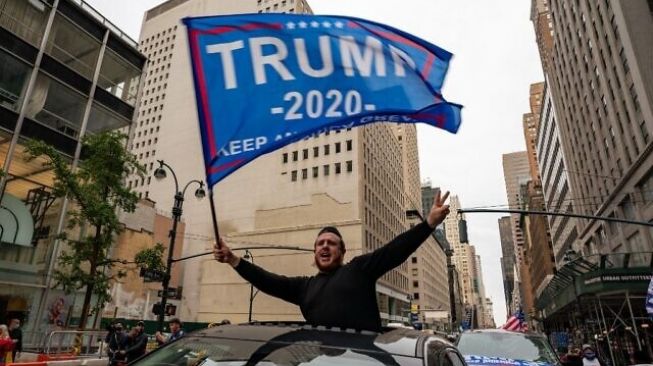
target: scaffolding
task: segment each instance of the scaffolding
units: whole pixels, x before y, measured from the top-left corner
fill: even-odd
[[[543,330],[548,334],[566,334],[567,344],[555,344],[558,338],[552,337],[551,342],[558,347],[580,347],[584,344],[593,345],[604,359],[614,365],[628,364],[644,357],[653,358],[653,352],[650,339],[652,323],[645,312],[645,298],[653,266],[653,253],[649,252],[600,254],[571,259],[559,269],[537,300],[537,307]]]

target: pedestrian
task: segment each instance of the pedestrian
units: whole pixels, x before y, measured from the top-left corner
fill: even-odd
[[[144,331],[144,327],[145,325],[143,321],[139,321],[131,330],[128,339],[128,345],[126,351],[126,357],[128,362],[131,362],[138,358],[142,356],[146,353],[147,344],[148,340],[147,336]]]
[[[583,354],[582,363],[583,366],[605,366],[605,363],[600,360],[597,356],[596,352],[592,346],[588,344],[584,344],[582,348],[583,349],[582,356]]]
[[[113,332],[109,336],[108,346],[108,350],[110,361],[110,365],[115,365],[124,364],[126,360],[127,336],[123,331],[123,327],[122,323],[118,322],[113,325]]]
[[[263,292],[299,306],[304,317],[309,324],[364,330],[381,331],[381,322],[376,297],[376,282],[383,274],[400,265],[431,235],[436,226],[440,224],[449,213],[449,206],[444,204],[449,194],[445,193],[442,198],[438,191],[426,220],[400,235],[387,244],[369,253],[355,257],[344,266],[343,261],[346,250],[345,243],[338,229],[334,227],[326,227],[320,230],[314,244],[314,262],[320,272],[313,276],[287,277],[271,273],[235,255],[221,238],[214,248],[214,255],[217,261],[230,264],[239,275]]]
[[[573,347],[566,356],[566,361],[565,365],[570,366],[582,366],[583,362],[580,349],[577,348],[577,347]]]
[[[15,346],[13,350],[12,357],[13,361],[16,362],[17,356],[20,357],[20,352],[22,352],[22,340],[23,338],[22,329],[20,328],[21,324],[20,320],[16,318],[10,319],[9,328],[9,334],[11,339],[15,341]]]
[[[158,330],[155,335],[158,343],[161,345],[171,342],[180,338],[184,336],[184,332],[182,328],[182,323],[178,318],[174,318],[169,321],[170,336],[166,337],[160,332]]]
[[[0,365],[4,365],[6,363],[13,363],[13,351],[15,344],[15,340],[11,339],[7,325],[2,324],[0,327]]]

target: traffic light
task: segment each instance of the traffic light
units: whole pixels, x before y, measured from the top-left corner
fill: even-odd
[[[461,243],[468,243],[468,238],[467,225],[466,220],[462,219],[458,221],[459,237],[460,244]]]
[[[161,304],[157,302],[158,303],[153,304],[152,311],[153,314],[155,315],[159,315],[161,312]]]
[[[176,315],[176,312],[177,306],[169,303],[167,303],[165,308],[164,315],[168,316],[172,316]],[[152,313],[155,315],[160,315],[161,311],[161,303],[154,303],[152,309]]]
[[[168,316],[173,316],[176,314],[176,310],[177,306],[175,305],[170,304],[166,304],[165,315]]]

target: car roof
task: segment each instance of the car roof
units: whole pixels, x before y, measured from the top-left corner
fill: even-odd
[[[525,332],[511,331],[503,329],[475,329],[471,330],[467,330],[460,334],[462,335],[467,334],[497,333],[508,334],[523,335],[539,337],[545,337],[545,336],[539,333],[533,332]]]
[[[429,341],[430,347],[441,348],[454,348],[451,343],[441,337],[412,329],[389,329],[385,332],[379,333],[368,331],[359,331],[351,329],[343,329],[335,327],[314,326],[302,323],[272,322],[222,325],[193,332],[188,337],[235,339],[261,342],[284,343],[290,344],[299,343],[318,344],[322,347],[347,348],[354,350],[368,352],[380,352],[403,356],[423,358],[424,345]]]

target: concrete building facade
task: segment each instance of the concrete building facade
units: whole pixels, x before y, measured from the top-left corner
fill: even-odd
[[[503,154],[503,166],[506,189],[509,207],[512,209],[521,209],[525,201],[521,191],[521,186],[527,183],[531,179],[528,153],[525,151]],[[520,289],[519,294],[521,298],[519,302],[516,306],[521,306],[528,309],[532,309],[534,305],[532,286],[529,271],[530,260],[526,255],[524,245],[525,240],[524,233],[520,224],[520,214],[511,214],[511,227],[514,245],[515,245],[515,271],[516,275],[515,282],[519,284]],[[513,289],[513,298],[515,293]]]
[[[649,203],[653,160],[651,138],[653,123],[653,60],[650,56],[653,48],[649,35],[653,32],[653,3],[644,0],[624,1],[607,0],[596,2],[552,2],[549,9],[553,30],[553,41],[549,58],[548,80],[555,107],[561,144],[567,166],[570,189],[577,204],[573,209],[582,214],[624,218],[649,222],[653,218]],[[642,226],[612,224],[601,220],[583,220],[576,221],[578,236],[578,251],[585,255],[610,252],[636,252],[652,250],[653,244],[649,230]]]
[[[504,292],[507,314],[513,314],[515,309],[512,308],[512,296],[514,288],[515,249],[512,233],[511,222],[511,218],[507,216],[498,219],[498,223],[502,253],[501,264]]]
[[[568,181],[567,165],[563,153],[556,118],[556,114],[548,82],[545,85],[543,107],[538,128],[537,141],[537,154],[546,210],[557,212],[574,212],[574,199]],[[574,244],[578,236],[578,231],[576,223],[576,218],[556,216],[547,216],[550,229],[556,268],[564,265],[563,257],[567,250],[575,248]]]

